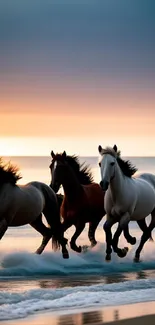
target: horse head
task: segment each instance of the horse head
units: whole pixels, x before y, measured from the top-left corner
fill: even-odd
[[[115,144],[113,148],[108,147],[104,149],[103,149],[101,145],[99,145],[98,150],[102,157],[100,162],[99,163],[101,174],[101,180],[100,185],[104,191],[106,191],[112,179],[114,178],[115,174],[115,165],[117,157],[117,155],[120,153],[117,151],[117,147]]]
[[[51,182],[50,186],[55,192],[56,193],[58,192],[62,183],[62,177],[63,167],[65,163],[66,159],[66,155],[67,156],[65,151],[61,154],[54,154],[54,153],[52,150],[51,153],[52,161],[49,167],[51,172]]]

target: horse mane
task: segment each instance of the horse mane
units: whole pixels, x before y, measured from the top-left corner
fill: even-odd
[[[137,171],[138,169],[133,165],[132,164],[129,160],[123,160],[123,159],[118,157],[117,160],[118,164],[124,175],[131,178]]]
[[[118,158],[121,156],[121,152],[120,151],[116,151],[111,147],[105,147],[107,148],[102,148],[101,153],[101,155],[109,154],[117,159]]]
[[[94,182],[92,174],[90,170],[90,168],[85,162],[81,164],[80,164],[78,156],[74,155],[71,156],[67,155],[66,158],[66,160],[69,165],[74,171],[76,175],[77,176],[80,183],[84,185],[88,185]]]
[[[1,157],[0,159],[0,184],[9,183],[10,183],[14,185],[15,185],[18,180],[22,178],[20,174],[19,175],[19,170],[17,166],[14,165],[9,162],[8,163],[4,163],[3,159]]]
[[[106,147],[104,150],[102,147],[101,155],[108,154],[112,155],[111,156],[115,157],[117,161],[120,168],[124,175],[131,178],[135,173],[138,169],[133,165],[132,164],[129,160],[123,160],[121,157],[121,151],[116,151],[112,148],[110,147]]]

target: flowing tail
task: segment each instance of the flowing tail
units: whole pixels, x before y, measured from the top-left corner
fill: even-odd
[[[43,211],[45,217],[52,231],[52,247],[54,251],[60,249],[60,245],[62,244],[63,236],[63,228],[60,219],[60,209],[58,203],[58,201],[56,195],[53,190],[49,187],[44,189],[45,201],[45,207]]]

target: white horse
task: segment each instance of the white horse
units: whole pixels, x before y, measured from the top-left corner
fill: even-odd
[[[9,165],[4,165],[2,159],[0,159],[0,239],[2,238],[9,226],[10,227],[15,227],[24,225],[29,224],[39,232],[43,235],[43,240],[41,245],[38,249],[36,253],[41,254],[51,237],[52,239],[53,248],[58,249],[60,244],[62,247],[62,254],[65,259],[69,257],[66,247],[67,240],[64,238],[62,225],[60,221],[60,215],[58,203],[56,195],[52,189],[47,185],[43,183],[39,182],[31,182],[25,185],[18,186],[16,182],[21,178],[15,166]],[[42,213],[43,213],[50,227],[49,228],[44,225],[42,221]]]
[[[125,161],[121,159],[119,150],[118,152],[116,144],[113,148],[109,147],[103,149],[100,145],[98,148],[100,155],[101,153],[102,158],[99,164],[101,171],[101,185],[104,191],[106,191],[104,202],[105,204],[105,210],[107,214],[107,220],[104,225],[104,229],[106,234],[107,249],[106,250],[106,260],[111,260],[111,245],[118,256],[123,257],[127,254],[127,248],[122,249],[118,248],[118,241],[121,233],[128,225],[131,220],[137,221],[141,229],[144,231],[141,238],[140,244],[136,251],[134,261],[139,262],[141,251],[145,243],[151,237],[151,232],[155,226],[155,177],[153,174],[145,173],[133,178],[133,174],[138,170],[135,167],[131,165],[130,161]],[[112,240],[111,228],[116,222],[120,223]],[[145,219],[150,213],[152,217],[150,225],[146,228]]]

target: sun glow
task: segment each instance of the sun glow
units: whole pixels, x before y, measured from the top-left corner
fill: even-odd
[[[33,137],[0,137],[0,156],[50,156],[51,149],[55,152],[62,152],[66,150],[68,154],[75,154],[83,156],[99,156],[98,151],[98,145],[100,144],[104,147],[108,145],[112,146],[116,143],[118,147],[121,151],[123,156],[155,156],[155,147],[154,149],[155,138],[143,137],[136,138],[132,137],[125,138],[118,136],[113,137],[107,136],[108,137],[85,138],[80,136],[75,138],[69,137]]]

